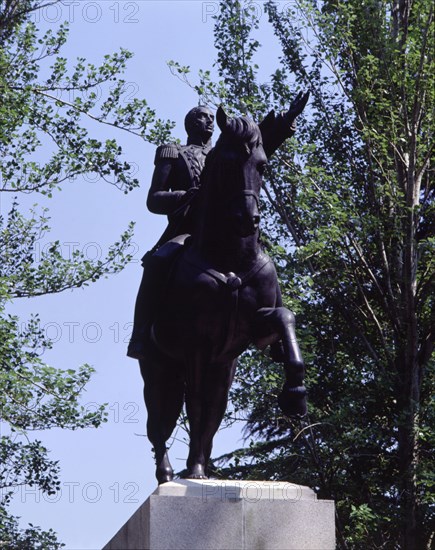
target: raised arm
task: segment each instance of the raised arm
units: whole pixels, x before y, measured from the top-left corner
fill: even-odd
[[[294,134],[296,129],[296,117],[301,114],[307,104],[309,97],[309,91],[304,94],[301,91],[292,102],[288,111],[284,111],[276,115],[273,109],[259,125],[263,140],[263,147],[268,158],[274,153],[283,142]]]

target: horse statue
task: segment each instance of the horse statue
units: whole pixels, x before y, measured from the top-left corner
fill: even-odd
[[[221,134],[213,150],[208,154],[197,199],[197,227],[191,236],[183,235],[163,245],[156,254],[175,256],[172,250],[177,249],[176,260],[172,261],[165,286],[146,343],[146,357],[139,362],[144,382],[144,396],[148,413],[147,432],[155,451],[157,481],[161,483],[173,480],[173,471],[167,453],[166,444],[175,427],[185,402],[189,424],[190,440],[186,477],[192,479],[207,479],[207,466],[211,454],[213,439],[223,419],[238,357],[251,343],[261,350],[271,344],[275,360],[283,363],[286,380],[278,400],[281,409],[289,416],[303,417],[307,412],[306,390],[303,384],[304,365],[295,334],[295,320],[292,312],[283,307],[275,268],[269,257],[263,252],[259,239],[259,195],[267,160],[259,127],[247,117],[229,118],[220,107],[216,118]]]

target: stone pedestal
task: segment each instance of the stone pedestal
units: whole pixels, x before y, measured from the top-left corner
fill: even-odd
[[[233,550],[305,549],[318,550],[335,548],[335,522],[333,501],[319,500],[311,489],[290,483],[277,482],[206,480],[181,480],[160,485],[102,550]]]

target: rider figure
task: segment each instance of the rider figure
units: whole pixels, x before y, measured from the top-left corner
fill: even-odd
[[[154,254],[162,244],[179,235],[191,233],[193,229],[192,207],[200,182],[200,176],[204,166],[206,157],[211,148],[211,139],[214,128],[214,114],[206,106],[199,106],[190,110],[185,117],[185,127],[187,134],[187,144],[183,146],[175,144],[164,145],[157,148],[155,160],[155,167],[147,201],[147,207],[152,213],[168,215],[168,226],[153,249],[146,254],[142,260],[144,272],[136,301],[133,332],[128,348],[127,356],[142,360],[148,326],[158,301],[159,293],[151,290],[160,288],[165,270],[155,258]],[[292,103],[289,110],[277,115],[272,110],[259,125],[262,135],[263,145],[266,154],[269,158],[281,144],[295,133],[295,119],[303,110],[308,100],[309,94],[300,93]]]
[[[147,206],[150,211],[157,214],[164,214],[168,216],[169,225],[157,246],[182,233],[187,233],[191,232],[190,224],[186,224],[185,218],[189,210],[189,206],[199,186],[200,176],[204,166],[206,157],[211,148],[211,139],[214,128],[214,115],[207,107],[199,106],[190,110],[185,117],[185,127],[187,134],[187,144],[183,146],[171,144],[158,147],[155,159],[155,168],[147,201]],[[184,231],[187,225],[189,230]]]
[[[147,200],[147,206],[150,211],[157,214],[166,214],[168,218],[168,226],[153,249],[144,256],[142,262],[145,269],[136,302],[133,333],[128,349],[127,355],[138,359],[142,358],[143,350],[143,341],[147,328],[147,321],[149,317],[149,311],[154,305],[149,303],[150,299],[149,289],[158,283],[160,271],[152,254],[163,244],[172,238],[185,233],[191,233],[193,228],[193,222],[191,214],[192,204],[199,186],[200,176],[204,166],[206,157],[211,148],[211,139],[214,128],[214,114],[207,107],[199,106],[190,110],[187,114],[184,121],[187,134],[187,144],[182,146],[175,144],[164,145],[157,148],[155,159],[155,167]]]

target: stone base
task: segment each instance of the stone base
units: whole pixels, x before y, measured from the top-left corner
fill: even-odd
[[[334,501],[319,500],[311,489],[290,483],[278,482],[209,480],[180,480],[160,485],[102,550],[230,550],[235,549],[245,550],[329,549],[335,549],[335,530]]]

